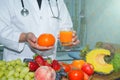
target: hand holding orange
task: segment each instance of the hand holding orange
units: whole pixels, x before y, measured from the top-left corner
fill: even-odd
[[[55,38],[52,34],[48,33],[44,33],[42,34],[38,37],[38,38],[37,42],[39,46],[47,47],[54,46],[55,42]]]

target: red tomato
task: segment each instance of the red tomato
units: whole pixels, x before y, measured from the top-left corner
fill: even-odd
[[[84,74],[82,70],[72,70],[68,72],[68,79],[71,80],[84,80]]]
[[[90,76],[91,75],[94,73],[94,69],[92,65],[88,63],[86,63],[82,66],[81,70],[83,71]]]

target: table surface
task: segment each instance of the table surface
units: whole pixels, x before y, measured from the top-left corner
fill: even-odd
[[[57,57],[56,58],[57,60],[69,63],[71,62],[73,58],[69,57],[67,53],[68,52],[57,52]],[[2,49],[2,48],[0,46],[0,60],[2,60],[2,54],[3,56],[2,52],[3,54]]]
[[[62,52],[57,52],[57,54],[56,59],[63,62],[71,63],[73,59],[74,58],[72,58],[69,56],[68,56],[67,52],[64,52],[60,51]]]

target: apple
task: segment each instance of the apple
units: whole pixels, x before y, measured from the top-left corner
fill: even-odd
[[[81,70],[83,71],[90,76],[91,75],[94,73],[94,69],[93,65],[89,63],[85,63],[82,67]]]
[[[56,73],[54,69],[49,66],[40,66],[35,72],[35,80],[55,80],[56,76]]]

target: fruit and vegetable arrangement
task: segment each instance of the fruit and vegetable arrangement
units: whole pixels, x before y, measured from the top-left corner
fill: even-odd
[[[2,61],[1,59],[0,64],[0,80],[34,80],[34,72],[29,71],[29,69],[26,63],[24,63],[19,59],[10,61],[5,62],[7,61]]]
[[[72,63],[59,62],[58,60],[51,60],[50,58],[46,59],[45,60],[42,56],[38,55],[36,56],[35,56],[33,61],[28,62],[28,66],[30,71],[34,72],[35,75],[34,76],[35,80],[42,80],[40,79],[45,80],[86,80],[90,79],[90,77],[94,74],[94,70],[93,66],[89,63],[88,63],[84,60],[73,60]]]
[[[112,45],[108,43],[98,42],[97,42],[94,49],[90,49],[88,44],[87,46],[86,44],[86,48],[85,46],[81,51],[81,54],[80,55],[82,58],[83,59],[87,62],[93,65],[94,69],[94,73],[95,72],[91,79],[92,80],[115,80],[119,78],[120,78],[120,75],[117,74],[120,74],[120,52],[119,48],[117,49]]]
[[[42,56],[38,55],[36,56],[35,56],[33,60],[28,62],[23,62],[19,59],[10,61],[0,61],[0,80],[88,80],[93,73],[94,75],[94,69],[92,65],[88,63],[83,60],[73,60],[72,63],[58,62],[60,61],[54,60],[49,59],[51,58],[47,59],[44,59]]]
[[[53,60],[49,58],[45,59],[42,56],[38,55],[34,56],[32,60],[27,62],[22,62],[20,59],[8,61],[0,61],[0,80],[114,80],[118,78],[120,78],[120,54],[119,50],[115,51],[117,50],[113,48],[112,45],[108,44],[103,44],[102,42],[98,42],[95,46],[95,48],[90,50],[89,45],[86,45],[81,51],[80,49],[81,54],[80,55],[82,59],[73,60],[71,63],[61,62],[57,60]]]

